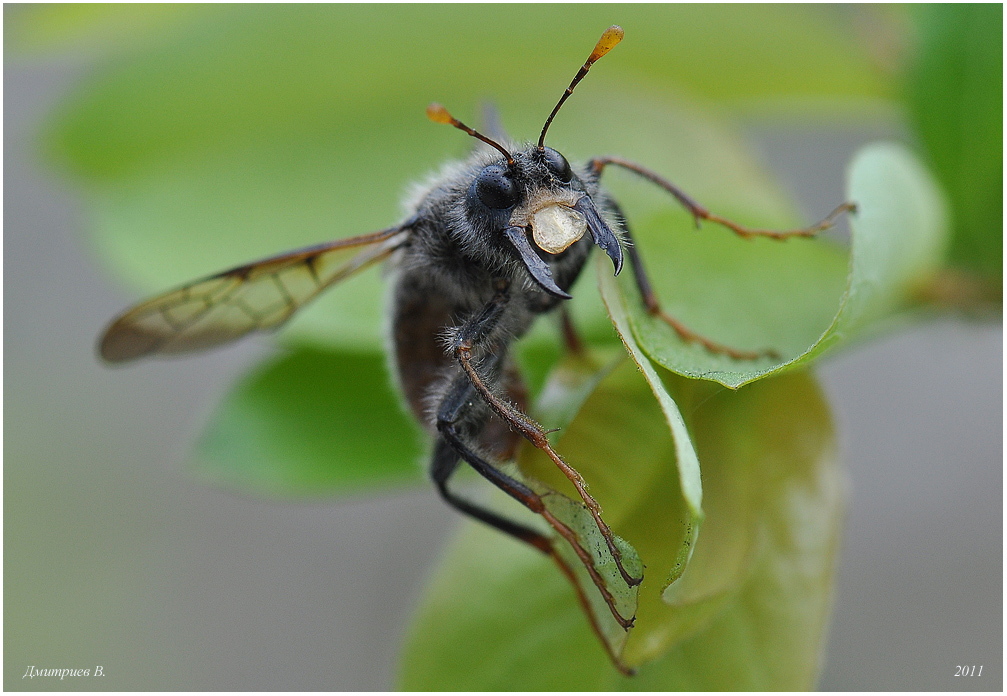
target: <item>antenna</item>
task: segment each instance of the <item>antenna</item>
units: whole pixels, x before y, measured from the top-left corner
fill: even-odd
[[[592,65],[621,41],[624,35],[624,31],[619,25],[611,25],[602,35],[588,59],[580,69],[571,83],[547,119],[542,130],[538,143],[538,150],[543,150],[546,133],[558,111],[566,100],[572,93],[577,84],[585,77]]]
[[[438,103],[431,103],[426,110],[427,117],[434,122],[451,125],[482,141],[498,150],[506,157],[508,166],[514,166],[514,160],[512,156],[506,149],[496,142],[472,129],[453,117],[443,106]]]

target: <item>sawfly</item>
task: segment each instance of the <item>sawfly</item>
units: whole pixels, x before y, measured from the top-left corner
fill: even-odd
[[[585,591],[556,549],[559,538],[568,541],[620,626],[628,631],[635,617],[621,615],[578,534],[548,509],[539,493],[501,468],[523,438],[544,452],[573,484],[627,586],[638,586],[643,571],[631,572],[623,562],[620,547],[580,474],[552,447],[542,426],[526,414],[528,394],[510,348],[542,314],[561,312],[569,347],[576,346],[576,334],[563,308],[594,247],[601,247],[618,275],[627,259],[648,312],[668,323],[685,340],[738,360],[756,359],[763,352],[736,349],[696,333],[663,311],[652,289],[637,246],[616,201],[600,186],[606,168],[621,167],[666,190],[699,221],[715,222],[744,237],[766,236],[778,239],[814,236],[851,205],[843,205],[814,227],[788,231],[752,230],[713,214],[659,174],[619,157],[599,157],[575,166],[545,141],[554,117],[592,66],[623,38],[623,30],[615,25],[606,30],[544,123],[537,142],[513,146],[505,136],[488,137],[456,119],[438,103],[427,107],[429,119],[458,128],[481,142],[467,160],[451,164],[410,202],[408,219],[386,229],[267,258],[196,281],[137,305],[114,320],[100,339],[99,353],[106,362],[121,363],[147,356],[186,353],[228,343],[254,331],[277,328],[323,290],[380,261],[391,266],[391,350],[397,381],[412,413],[434,440],[429,472],[442,498],[454,508],[553,557],[572,581],[585,608]],[[462,461],[549,524],[557,536],[547,535],[460,494],[448,484]],[[629,672],[602,636],[616,667]],[[595,631],[601,636],[598,621],[587,612]]]

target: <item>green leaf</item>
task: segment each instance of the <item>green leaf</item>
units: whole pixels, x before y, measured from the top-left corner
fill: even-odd
[[[940,266],[947,235],[946,216],[939,191],[927,171],[907,150],[895,144],[876,144],[859,151],[849,168],[847,196],[859,209],[851,216],[852,246],[848,263],[843,262],[840,250],[826,240],[791,239],[782,243],[767,239],[742,240],[710,224],[695,232],[686,216],[658,216],[646,222],[648,232],[640,247],[664,310],[707,338],[738,349],[776,351],[780,359],[737,360],[682,340],[666,322],[647,313],[631,277],[620,278],[618,288],[625,299],[635,338],[652,359],[678,374],[710,380],[735,388],[764,376],[807,363],[825,351],[864,332],[873,324],[913,305],[917,293]],[[756,218],[750,224],[780,228],[779,224]],[[653,232],[662,227],[664,239]]]
[[[589,552],[594,560],[592,564],[612,600],[606,599],[598,590],[572,545],[559,541],[557,562],[563,564],[586,604],[585,609],[596,632],[613,658],[625,669],[621,657],[628,635],[628,629],[611,615],[614,610],[622,620],[634,618],[637,612],[639,588],[626,583],[595,521],[583,504],[572,499],[579,495],[565,477],[558,476],[554,463],[537,450],[526,448],[522,454],[523,469],[568,491],[565,495],[522,472],[516,465],[510,466],[511,475],[523,481],[541,495],[547,509],[578,535],[581,547]],[[550,443],[555,446],[560,435],[575,418],[602,382],[626,360],[619,350],[585,350],[578,353],[568,353],[554,367],[538,398],[535,411],[548,426]],[[615,535],[614,540],[619,549],[622,566],[632,577],[643,577],[643,568],[636,550],[624,540]]]
[[[980,273],[998,276],[1002,274],[1003,246],[1003,71],[1003,6],[999,4],[936,4],[916,7],[912,13],[917,36],[915,58],[908,72],[908,101],[912,118],[938,179],[949,196],[954,220],[953,234],[948,259],[950,263]]]
[[[630,362],[625,362],[602,381],[561,437],[558,448],[584,473],[614,529],[638,550],[647,567],[636,622],[625,651],[627,661],[643,664],[636,678],[624,678],[611,666],[585,620],[568,583],[548,560],[526,547],[473,523],[466,526],[436,573],[412,628],[401,666],[400,688],[426,690],[807,689],[813,686],[828,613],[840,521],[841,487],[829,414],[811,376],[799,372],[764,381],[736,392],[706,384],[707,394],[695,402],[689,423],[704,467],[706,521],[692,561],[675,596],[662,595],[663,579],[670,571],[686,531],[687,512],[675,472],[674,444],[650,386]],[[522,467],[545,479],[551,474],[533,458],[522,457]],[[691,388],[684,379],[665,374],[671,389]]]
[[[623,358],[618,368],[603,377],[556,444],[560,452],[582,473],[604,510],[604,518],[617,533],[625,535],[633,547],[642,542],[647,550],[637,549],[648,568],[642,590],[652,605],[658,602],[661,591],[684,570],[698,532],[698,515],[689,505],[689,498],[682,495],[682,481],[699,486],[699,470],[692,442],[678,411],[652,367],[641,381],[637,366]],[[526,448],[519,457],[520,468],[558,490],[572,490],[549,459],[531,448]],[[648,626],[646,601],[637,612],[638,621],[629,637],[624,656],[632,666],[642,660],[637,645],[654,645],[654,625]],[[632,457],[631,472],[612,464]],[[689,465],[678,466],[678,455],[693,462]],[[555,421],[543,414],[543,423],[552,427]],[[634,443],[633,452],[624,451],[626,441]]]
[[[213,483],[244,492],[273,496],[319,496],[414,484],[424,480],[418,461],[423,449],[418,432],[388,384],[384,361],[379,355],[335,354],[302,348],[268,362],[239,383],[219,407],[198,445],[196,473]]]
[[[576,537],[576,548],[573,542],[567,543],[554,532],[556,561],[565,567],[564,574],[577,585],[577,591],[586,601],[585,610],[599,638],[623,671],[628,671],[621,658],[631,629],[624,624],[636,618],[640,586],[630,586],[622,576],[617,563],[595,521],[583,503],[560,493],[528,477],[515,472],[515,478],[523,482],[540,495],[547,512],[573,532]],[[631,577],[643,577],[643,566],[637,551],[627,542],[616,534],[613,538],[622,566]],[[602,595],[581,557],[582,551],[586,551],[590,559],[590,567],[600,580],[608,597]]]
[[[625,304],[615,285],[615,280],[599,268],[599,290],[617,332],[630,356],[644,376],[662,410],[675,444],[675,465],[677,469],[681,491],[687,507],[684,531],[675,560],[668,574],[663,591],[667,594],[681,578],[692,558],[704,514],[702,508],[702,482],[699,462],[690,436],[678,406],[670,395],[651,362],[637,344],[631,330]],[[595,266],[603,267],[603,261]]]
[[[397,143],[423,139],[430,127],[415,110],[433,99],[456,100],[460,108],[470,108],[487,93],[522,96],[501,104],[507,117],[513,108],[529,115],[537,127],[604,27],[618,19],[629,36],[605,70],[624,83],[648,83],[655,87],[688,84],[697,95],[727,98],[772,94],[825,95],[834,103],[837,94],[871,95],[880,93],[876,72],[833,13],[810,8],[629,6],[619,8],[585,7],[573,15],[564,7],[542,5],[517,9],[498,7],[243,6],[208,12],[184,34],[104,73],[59,120],[54,144],[80,172],[100,180],[143,169],[150,160],[174,160],[198,150],[219,152],[290,135],[314,136],[312,145],[324,147],[332,136],[361,153],[368,147],[399,154]],[[529,25],[564,27],[503,61],[484,45],[487,36],[513,35]],[[421,149],[432,152],[459,137],[445,132]],[[358,166],[397,169],[393,160],[361,161]],[[393,140],[363,136],[374,130]],[[585,83],[583,93],[602,93]]]
[[[656,370],[637,345],[630,328],[624,301],[615,288],[615,283],[609,275],[599,271],[599,289],[617,331],[631,357],[644,376],[660,406],[674,441],[676,453],[676,465],[682,491],[690,512],[690,524],[695,525],[702,519],[702,486],[699,463],[684,421],[677,405],[668,393]]]
[[[692,422],[698,450],[704,464],[707,517],[697,549],[680,586],[680,602],[692,594],[721,604],[722,611],[640,672],[640,680],[632,688],[644,690],[808,690],[814,687],[826,636],[841,529],[845,479],[837,463],[831,419],[821,393],[808,373],[799,372],[765,380],[736,393],[719,391],[700,407]],[[727,580],[741,580],[731,593]],[[688,604],[682,603],[682,613],[688,617]]]
[[[553,365],[547,380],[539,393],[535,408],[536,413],[549,424],[550,431],[549,436],[550,442],[554,444],[563,430],[573,421],[587,400],[594,392],[602,380],[612,373],[625,359],[622,351],[608,350],[592,350],[579,353],[568,353]]]
[[[881,143],[862,149],[854,158],[849,168],[847,183],[848,199],[856,203],[859,209],[851,221],[852,239],[849,279],[839,312],[828,331],[813,348],[808,358],[821,354],[834,343],[851,338],[874,322],[889,317],[913,304],[917,292],[939,268],[947,245],[948,223],[946,208],[940,191],[929,172],[910,151],[899,145]]]
[[[891,94],[893,85],[877,68],[859,40],[860,22],[897,32],[898,27],[884,13],[839,11],[817,7],[735,6],[584,6],[575,14],[559,6],[422,8],[340,7],[248,7],[156,6],[140,9],[129,5],[76,7],[57,5],[10,13],[7,35],[16,49],[61,50],[77,44],[105,49],[124,45],[149,47],[168,38],[177,42],[232,39],[236,25],[262,24],[262,49],[275,64],[302,58],[304,47],[338,37],[319,49],[349,65],[371,46],[380,45],[375,67],[356,77],[359,85],[369,76],[384,78],[389,64],[429,80],[443,79],[443,69],[454,67],[451,77],[477,84],[506,81],[508,87],[528,82],[539,64],[538,56],[558,57],[574,53],[584,58],[602,29],[615,22],[623,25],[633,49],[623,63],[627,72],[687,88],[692,93],[733,103],[782,97],[806,102],[823,101],[835,108],[857,108],[857,101]],[[514,35],[528,27],[556,27],[547,37],[530,35],[534,51],[514,52],[504,64],[484,44],[487,36]],[[175,36],[170,20],[176,17],[188,18],[188,36]],[[301,43],[283,46],[278,39],[299,31]],[[461,73],[456,56],[462,56],[469,74]],[[836,96],[851,97],[845,104],[837,102]]]

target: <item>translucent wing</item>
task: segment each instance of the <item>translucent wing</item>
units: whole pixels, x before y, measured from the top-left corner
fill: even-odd
[[[99,346],[100,355],[108,362],[125,362],[149,355],[182,353],[201,350],[233,341],[253,331],[275,328],[283,323],[299,308],[329,286],[374,263],[386,258],[407,239],[411,231],[408,227],[395,227],[383,231],[308,248],[247,264],[186,285],[137,305],[114,320],[102,336]]]

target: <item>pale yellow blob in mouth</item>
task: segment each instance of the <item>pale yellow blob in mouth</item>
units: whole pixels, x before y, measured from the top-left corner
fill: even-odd
[[[559,254],[583,237],[587,229],[586,219],[582,214],[564,205],[554,204],[540,209],[534,213],[531,223],[533,240],[540,249],[552,254]]]

